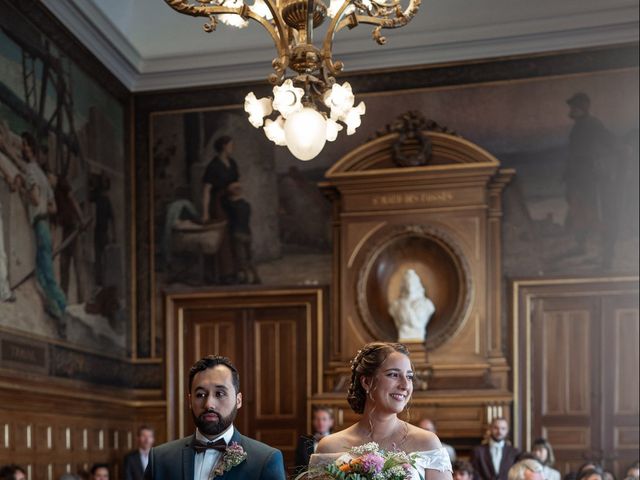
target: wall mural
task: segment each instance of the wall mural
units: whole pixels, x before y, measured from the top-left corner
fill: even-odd
[[[596,275],[638,272],[638,68],[624,70],[424,90],[418,92],[362,95],[368,107],[361,129],[353,136],[328,145],[314,164],[314,168],[328,169],[337,159],[374,136],[376,131],[407,111],[416,110],[484,148],[497,157],[503,166],[516,168],[516,176],[504,193],[503,270],[505,276]],[[276,161],[282,169],[296,161],[280,153]],[[303,172],[308,163],[297,162]]]
[[[294,165],[283,171],[277,171],[274,149],[264,135],[249,124],[240,108],[230,108],[192,112],[170,112],[154,115],[152,119],[153,176],[154,260],[158,288],[170,285],[213,286],[250,284],[314,284],[327,279],[330,272],[330,204],[315,184],[322,179],[323,169],[302,170]]]
[[[0,324],[3,328],[67,342],[92,350],[125,356],[129,327],[129,270],[125,159],[125,130],[123,105],[91,78],[52,41],[24,17],[13,12],[0,19]]]

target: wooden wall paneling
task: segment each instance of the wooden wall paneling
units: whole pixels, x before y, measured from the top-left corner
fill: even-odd
[[[325,367],[325,388],[327,392],[343,389],[349,379],[348,362],[364,343],[379,340],[396,341],[397,330],[388,312],[389,297],[395,294],[397,273],[408,268],[417,269],[429,296],[436,304],[436,311],[427,328],[426,351],[417,341],[413,353],[413,361],[429,378],[429,390],[491,390],[499,397],[510,391],[508,363],[501,322],[501,195],[515,171],[500,168],[499,161],[483,149],[433,122],[415,132],[431,141],[432,153],[425,164],[403,168],[393,161],[394,148],[411,157],[411,148],[400,141],[399,120],[378,137],[351,151],[332,166],[326,174],[327,181],[322,184],[334,204],[335,262],[332,295],[338,307],[332,314],[330,343],[340,345],[331,349]],[[415,116],[416,125],[424,120]]]
[[[638,337],[640,339],[638,301],[637,296],[629,295],[618,296],[603,299],[602,319],[603,335],[605,348],[603,368],[605,373],[603,377],[604,407],[603,456],[616,472],[623,472],[632,462],[637,461],[640,448],[640,431],[638,421],[640,417],[640,394]]]
[[[638,379],[638,279],[634,277],[617,278],[515,280],[513,287],[514,311],[514,331],[518,333],[514,359],[517,399],[523,399],[516,404],[516,427],[523,426],[515,440],[528,450],[534,438],[545,436],[554,447],[559,471],[566,473],[588,460],[595,460],[619,476],[632,461],[637,460],[639,412],[638,390],[640,386]]]
[[[146,424],[156,428],[156,437],[159,444],[165,441],[164,400],[126,390],[99,388],[74,381],[60,381],[46,377],[30,376],[25,378],[2,372],[0,379],[0,403],[3,407],[0,411],[0,464],[16,463],[26,468],[30,479],[45,480],[54,480],[64,473],[86,469],[96,462],[108,463],[111,467],[112,478],[118,479],[121,475],[121,463],[124,456],[131,448],[129,444],[121,439],[135,433],[139,425]]]

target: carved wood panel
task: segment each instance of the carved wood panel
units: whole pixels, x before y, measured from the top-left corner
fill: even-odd
[[[126,401],[131,392],[121,391],[97,391],[70,383],[64,388],[51,388],[54,382],[42,379],[35,384],[19,380],[12,382],[21,389],[0,388],[0,465],[15,463],[25,468],[28,480],[56,480],[64,473],[73,473],[89,469],[93,463],[106,463],[110,465],[111,478],[120,479],[124,455],[133,449],[138,426],[145,424],[156,429],[156,439],[159,444],[165,440],[163,404],[159,408],[156,401]]]
[[[593,279],[520,281],[514,285],[516,331],[520,331],[516,359],[518,384],[515,389],[523,402],[518,405],[516,417],[518,429],[523,422],[523,448],[529,448],[533,439],[542,436],[548,439],[555,449],[558,470],[565,474],[588,460],[600,462],[617,475],[622,475],[627,465],[636,460],[639,446],[638,354],[637,339],[639,334],[638,285],[636,278],[597,278]]]

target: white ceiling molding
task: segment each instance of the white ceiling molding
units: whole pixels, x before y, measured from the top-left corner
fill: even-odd
[[[502,15],[511,21],[501,21],[498,13],[495,23],[482,25],[440,26],[436,29],[416,28],[389,32],[387,45],[379,46],[371,40],[369,27],[365,25],[357,31],[346,32],[335,41],[334,56],[346,64],[345,73],[375,69],[424,65],[443,62],[469,60],[634,42],[638,42],[638,3],[622,1],[617,7],[603,9],[600,2],[592,3],[584,11],[555,15],[551,11],[547,17],[515,20],[513,13]],[[43,0],[44,4],[99,58],[129,89],[135,92],[265,80],[271,71],[270,64],[276,50],[270,46],[268,38],[253,47],[233,50],[230,46],[239,43],[232,40],[225,44],[228,31],[219,31],[208,35],[199,30],[197,40],[211,38],[211,44],[200,44],[200,53],[190,53],[193,46],[191,38],[176,44],[177,33],[172,31],[173,37],[161,28],[157,29],[157,38],[138,39],[137,42],[158,42],[152,45],[161,50],[161,42],[185,49],[182,53],[163,56],[157,55],[146,58],[139,53],[146,45],[138,43],[139,49],[125,32],[132,25],[118,26],[93,2],[102,0]],[[197,30],[197,20],[186,23],[179,27]],[[160,0],[156,0],[159,8],[167,8]],[[181,16],[171,11],[178,23]],[[257,35],[245,29],[242,34]]]

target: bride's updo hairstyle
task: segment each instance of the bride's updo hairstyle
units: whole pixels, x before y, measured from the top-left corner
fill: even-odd
[[[357,414],[363,414],[367,397],[368,395],[361,383],[361,377],[373,377],[379,368],[391,353],[396,352],[409,356],[409,352],[406,346],[400,343],[384,342],[373,342],[366,345],[359,351],[351,362],[351,382],[348,391],[347,400],[352,410]]]

